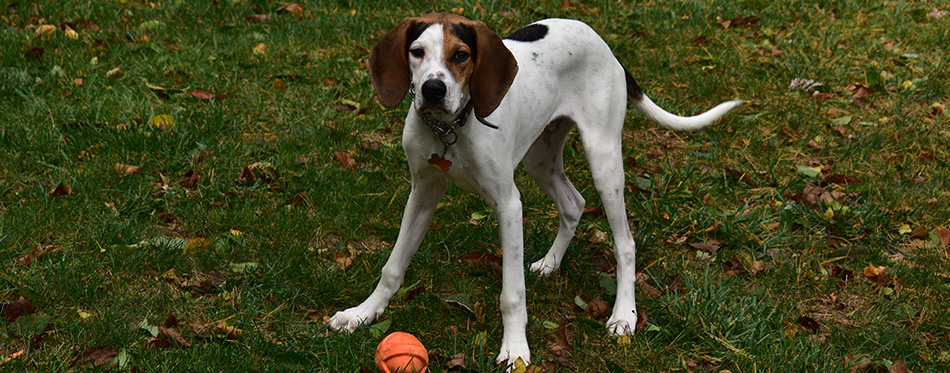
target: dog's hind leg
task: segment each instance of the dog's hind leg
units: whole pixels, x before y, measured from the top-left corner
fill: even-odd
[[[428,228],[439,200],[447,187],[447,181],[441,176],[430,175],[430,177],[413,177],[412,189],[403,216],[398,237],[388,260],[382,269],[380,281],[371,295],[359,305],[336,313],[327,323],[332,329],[351,332],[361,325],[369,325],[383,313],[393,295],[397,292],[403,281],[405,273],[413,255],[417,250]]]
[[[544,257],[530,265],[530,270],[543,275],[549,275],[558,269],[562,261],[567,248],[574,235],[585,205],[585,200],[572,184],[564,172],[563,163],[563,150],[566,138],[574,126],[574,122],[568,117],[558,117],[549,123],[545,130],[528,151],[523,161],[526,172],[533,178],[544,193],[553,200],[559,215],[559,228],[555,239],[550,249]]]
[[[635,300],[636,265],[636,248],[627,217],[624,198],[625,180],[623,165],[621,142],[623,122],[625,114],[624,105],[615,103],[600,110],[592,107],[576,119],[579,132],[591,170],[594,183],[603,203],[603,208],[610,227],[614,244],[614,253],[617,263],[617,296],[612,313],[607,323],[608,333],[616,335],[634,334],[637,320]]]

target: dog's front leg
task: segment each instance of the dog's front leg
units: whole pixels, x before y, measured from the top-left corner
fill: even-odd
[[[523,251],[523,223],[522,206],[519,193],[513,181],[507,186],[499,186],[497,195],[485,195],[486,199],[492,206],[498,219],[500,239],[503,251],[502,264],[502,288],[500,298],[500,306],[503,324],[503,336],[500,352],[496,360],[498,363],[514,364],[519,357],[527,365],[530,361],[530,352],[526,336],[527,317]]]
[[[439,175],[430,172],[428,176],[414,175],[410,195],[403,216],[398,237],[388,260],[382,269],[379,283],[371,295],[359,305],[336,313],[327,323],[332,329],[351,332],[359,326],[371,323],[383,313],[393,295],[397,292],[403,281],[405,273],[413,255],[417,250],[428,228],[437,205],[447,186],[446,180]]]

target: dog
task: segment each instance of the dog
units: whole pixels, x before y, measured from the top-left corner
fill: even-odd
[[[561,156],[568,134],[576,126],[612,233],[617,269],[617,293],[606,331],[613,335],[633,335],[638,319],[635,301],[635,243],[628,224],[624,198],[625,181],[621,144],[627,101],[652,121],[672,130],[696,130],[713,123],[743,101],[726,101],[704,113],[688,117],[673,115],[651,101],[592,27],[575,20],[549,19],[530,24],[503,39],[481,22],[448,13],[436,13],[404,19],[372,48],[366,65],[380,104],[390,108],[398,106],[409,92],[411,101],[403,132],[403,144],[411,175],[411,190],[396,241],[376,288],[363,303],[335,314],[327,323],[331,329],[349,332],[380,317],[403,281],[409,262],[422,241],[438,203],[449,181],[464,190],[480,194],[497,216],[502,255],[502,287],[500,297],[503,332],[497,363],[513,365],[519,358],[527,365],[531,357],[526,335],[527,316],[523,248],[523,208],[513,175],[519,162],[547,196],[553,200],[559,215],[559,230],[547,255],[530,265],[531,270],[545,276],[557,271],[584,209],[586,202],[565,175]]]

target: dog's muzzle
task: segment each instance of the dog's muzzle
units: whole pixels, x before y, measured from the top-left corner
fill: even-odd
[[[448,108],[445,106],[444,99],[448,90],[445,83],[437,79],[429,79],[422,85],[421,90],[423,101],[419,109],[421,111],[439,111],[448,112]]]

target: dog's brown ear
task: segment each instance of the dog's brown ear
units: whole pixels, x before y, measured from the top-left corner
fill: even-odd
[[[474,21],[469,25],[476,35],[477,51],[474,68],[469,86],[475,113],[480,117],[486,117],[494,111],[505,96],[517,73],[518,69],[517,61],[503,43],[501,38],[483,23],[478,21]]]
[[[410,29],[416,22],[414,18],[406,18],[384,36],[376,46],[371,50],[367,64],[370,76],[380,102],[386,107],[390,108],[398,106],[402,101],[409,89],[410,83],[408,57],[408,53],[406,49],[407,35]]]

